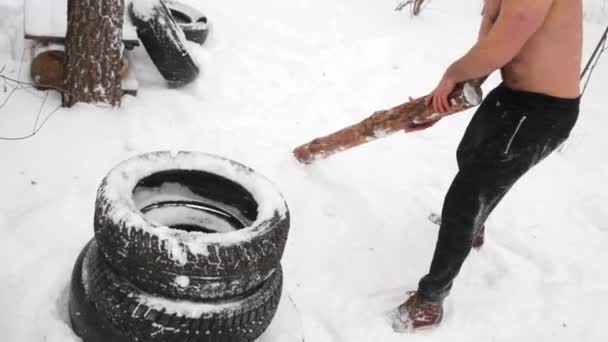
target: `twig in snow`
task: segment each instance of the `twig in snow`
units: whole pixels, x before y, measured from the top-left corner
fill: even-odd
[[[63,92],[64,90],[63,88],[50,85],[41,84],[39,85],[33,83],[22,81],[3,75],[0,74],[0,78],[13,82],[21,86],[26,85],[34,87],[42,87],[51,89]]]
[[[400,2],[395,9],[395,11],[402,11],[405,7],[410,6],[411,6],[411,13],[413,16],[417,16],[428,3],[431,0],[427,0],[425,4],[425,0],[406,0]]]
[[[10,98],[13,94],[18,88],[13,88],[9,94],[0,105],[0,110],[4,107],[9,100]]]
[[[36,131],[36,127],[38,126],[39,119],[45,104],[48,97],[48,92],[47,92],[42,102],[34,124],[34,127],[33,132]]]
[[[2,74],[6,67],[4,65],[0,70],[0,77],[4,82],[4,91],[6,94],[6,83],[9,82],[14,83],[9,86],[12,87],[10,92],[2,102],[0,105],[0,110],[4,108],[15,92],[19,90],[26,90],[30,94],[43,99],[38,112],[33,126],[32,133],[24,136],[14,137],[0,137],[0,140],[9,141],[24,140],[34,136],[42,129],[46,123],[61,107],[60,106],[47,115],[40,125],[39,124],[41,115],[47,101],[49,93],[47,91],[44,97],[38,95],[29,91],[28,88],[37,87],[35,84],[18,80]],[[55,87],[49,87],[58,90],[62,91]]]
[[[53,110],[42,122],[39,127],[34,127],[34,129],[32,133],[24,136],[18,137],[0,137],[0,140],[11,141],[24,140],[32,137],[36,135],[44,126],[49,119],[58,111],[63,107],[59,106]]]

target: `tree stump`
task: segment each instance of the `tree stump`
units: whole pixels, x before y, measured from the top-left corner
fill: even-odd
[[[101,103],[119,106],[122,94],[121,76],[123,43],[122,42],[122,33],[124,13],[124,0],[68,0],[68,22],[66,39],[65,78],[65,91],[63,95],[63,106],[70,107],[78,102],[91,103]]]

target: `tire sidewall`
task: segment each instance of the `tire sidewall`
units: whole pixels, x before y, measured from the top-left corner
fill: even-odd
[[[174,10],[179,12],[190,18],[190,23],[177,23],[184,33],[187,39],[201,45],[203,45],[207,39],[210,28],[209,22],[200,22],[201,19],[207,19],[207,17],[198,9],[178,1],[170,0],[165,0],[164,3],[170,11]]]

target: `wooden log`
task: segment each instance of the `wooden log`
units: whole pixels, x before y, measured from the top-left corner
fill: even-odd
[[[480,104],[483,96],[480,86],[480,80],[473,80],[459,84],[450,96],[451,112],[444,114],[434,113],[432,106],[426,104],[426,98],[416,99],[387,110],[377,111],[365,120],[324,137],[318,138],[296,148],[293,152],[298,161],[307,164],[319,159],[324,159],[336,153],[347,150],[416,125],[420,125],[438,120],[445,116],[460,112]]]

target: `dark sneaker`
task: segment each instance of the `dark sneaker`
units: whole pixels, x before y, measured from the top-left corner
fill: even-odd
[[[393,322],[393,329],[397,332],[404,332],[431,328],[439,325],[443,317],[443,306],[441,302],[431,302],[424,299],[416,292],[410,292],[410,296],[407,301],[397,308]]]
[[[473,235],[473,238],[472,247],[476,249],[480,249],[483,245],[485,241],[485,226],[486,225],[482,226],[480,230]]]

